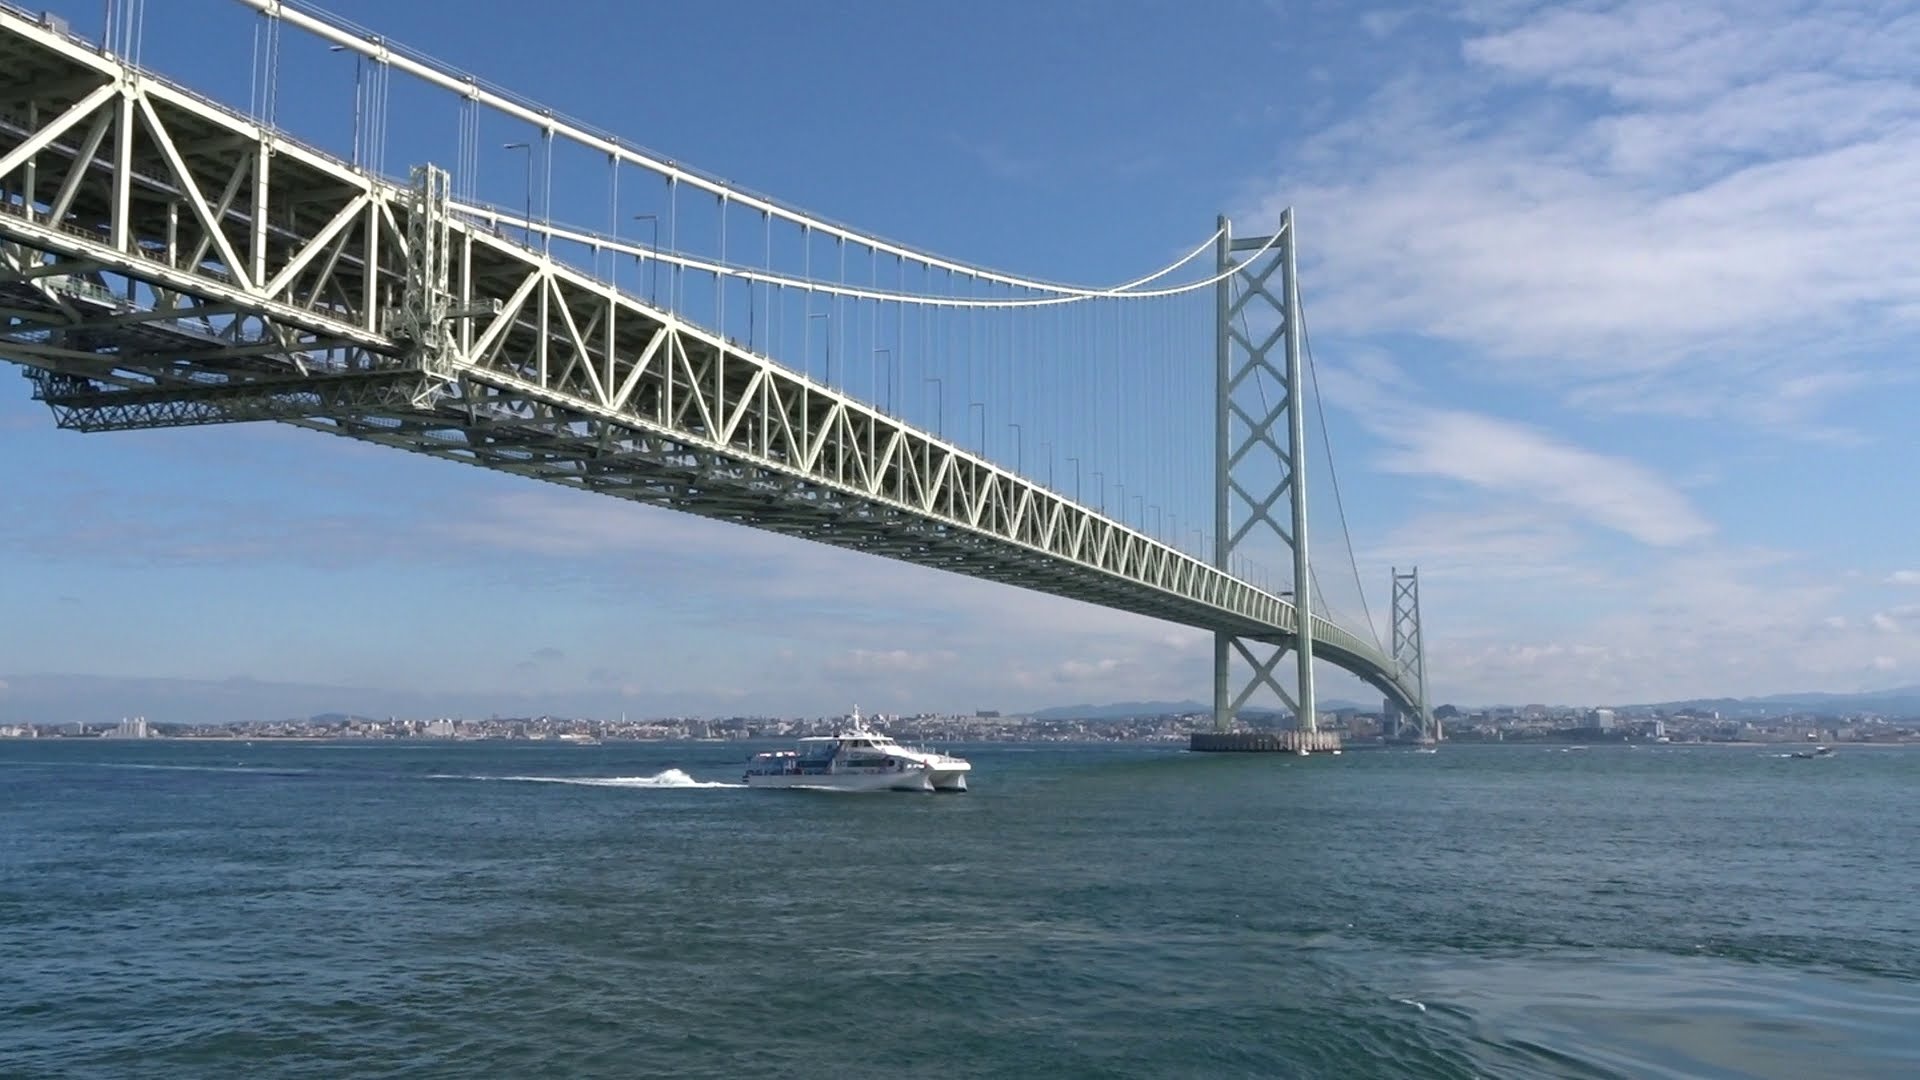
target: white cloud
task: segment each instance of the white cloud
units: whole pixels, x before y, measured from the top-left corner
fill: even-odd
[[[1405,443],[1382,463],[1391,472],[1457,479],[1498,494],[1518,495],[1564,509],[1650,545],[1673,546],[1710,535],[1714,528],[1675,488],[1653,472],[1630,461],[1574,447],[1541,432],[1510,421],[1456,410],[1425,410],[1418,424],[1400,433]]]
[[[1369,11],[1361,15],[1360,22],[1362,29],[1370,36],[1377,39],[1385,39],[1396,33],[1415,13],[1412,9],[1399,8]]]
[[[1116,658],[1102,658],[1095,660],[1070,660],[1059,665],[1055,670],[1056,681],[1066,683],[1076,683],[1111,675],[1123,667],[1123,661]]]
[[[921,652],[902,649],[880,650],[854,649],[828,659],[827,666],[834,671],[863,674],[884,674],[921,673],[949,665],[955,661],[955,654],[949,651]]]
[[[1379,465],[1388,472],[1457,480],[1494,495],[1524,499],[1540,507],[1557,509],[1654,546],[1673,546],[1703,539],[1713,534],[1714,527],[1676,486],[1663,476],[1627,458],[1585,450],[1530,426],[1485,414],[1420,405],[1402,375],[1387,361],[1374,355],[1352,370],[1333,367],[1322,375],[1328,398],[1352,410],[1373,434],[1393,445]]]
[[[1846,592],[1796,556],[1717,544],[1623,561],[1611,571],[1590,564],[1586,578],[1557,581],[1536,596],[1500,585],[1496,570],[1465,567],[1428,577],[1423,567],[1422,587],[1436,602],[1429,605],[1429,669],[1436,681],[1436,700],[1483,702],[1627,703],[1729,694],[1748,695],[1816,689],[1859,690],[1882,684],[1874,676],[1920,672],[1920,634],[1911,633],[1920,603],[1844,616],[1832,613]]]
[[[1260,191],[1259,220],[1298,207],[1309,318],[1323,343],[1319,365],[1324,396],[1382,444],[1376,466],[1411,478],[1412,511],[1387,535],[1362,536],[1363,564],[1420,564],[1435,692],[1461,701],[1621,701],[1861,687],[1878,673],[1920,674],[1920,639],[1909,617],[1843,588],[1818,553],[1746,549],[1722,534],[1709,507],[1738,507],[1755,462],[1777,452],[1776,436],[1825,443],[1838,455],[1864,439],[1852,401],[1910,382],[1905,345],[1920,326],[1920,201],[1920,94],[1905,58],[1920,52],[1920,14],[1798,3],[1469,0],[1452,26],[1464,29],[1456,54],[1439,64],[1410,49],[1397,77],[1286,152],[1284,173]],[[1762,441],[1741,443],[1742,431],[1646,423],[1643,416],[1736,421],[1760,429]],[[1920,585],[1920,571],[1900,571],[1886,583]],[[1617,437],[1592,432],[1626,413]]]
[[[1920,325],[1912,287],[1920,271],[1920,137],[1920,95],[1899,58],[1920,54],[1920,19],[1820,7],[1799,11],[1726,0],[1682,4],[1630,0],[1564,9],[1511,8],[1489,15],[1462,45],[1459,68],[1406,74],[1344,120],[1308,140],[1259,215],[1270,221],[1286,203],[1301,207],[1309,302],[1322,328],[1347,333],[1419,332],[1471,347],[1487,356],[1486,374],[1550,386],[1586,405],[1624,411],[1734,417],[1804,435],[1833,437],[1831,429],[1808,421],[1845,394],[1904,375],[1875,353],[1887,335]]]

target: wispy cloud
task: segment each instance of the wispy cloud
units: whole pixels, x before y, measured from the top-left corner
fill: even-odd
[[[1592,582],[1560,583],[1538,600],[1552,609],[1544,620],[1523,619],[1514,611],[1510,589],[1501,614],[1484,616],[1473,598],[1486,580],[1469,571],[1439,575],[1435,622],[1446,631],[1430,639],[1430,665],[1450,688],[1466,688],[1470,700],[1571,702],[1642,701],[1728,694],[1760,694],[1814,688],[1865,689],[1884,684],[1885,676],[1920,666],[1920,633],[1913,632],[1920,604],[1842,614],[1833,611],[1847,596],[1784,553],[1719,545],[1661,554],[1594,573]]]
[[[950,140],[954,146],[978,163],[990,176],[1003,181],[1024,181],[1040,175],[1043,170],[1043,162],[1039,159],[1014,152],[996,140],[988,138],[973,138],[952,133]]]
[[[1373,355],[1361,366],[1324,372],[1328,397],[1351,408],[1372,432],[1392,447],[1378,462],[1388,472],[1456,481],[1486,492],[1560,510],[1650,545],[1668,547],[1703,539],[1714,533],[1714,527],[1679,489],[1663,476],[1629,459],[1585,449],[1531,426],[1485,414],[1423,405],[1409,393],[1409,381],[1388,361]]]
[[[832,670],[845,673],[872,674],[914,674],[926,672],[955,662],[955,653],[945,650],[925,652],[902,649],[877,650],[853,649],[827,659],[826,666]]]
[[[1451,54],[1405,49],[1398,74],[1288,148],[1281,172],[1253,189],[1254,216],[1269,222],[1287,205],[1300,213],[1303,274],[1325,399],[1376,441],[1369,460],[1379,471],[1412,478],[1408,515],[1387,533],[1362,538],[1362,564],[1421,565],[1432,672],[1468,700],[1618,701],[1869,684],[1920,668],[1920,633],[1884,599],[1843,584],[1816,553],[1755,549],[1720,527],[1723,507],[1744,513],[1737,491],[1784,435],[1837,455],[1874,437],[1869,396],[1908,388],[1920,259],[1920,95],[1902,58],[1920,53],[1920,14],[1846,4],[1592,0],[1553,6],[1522,0],[1470,0],[1430,26],[1460,34]],[[1728,440],[1699,438],[1712,427],[1650,425],[1647,417],[1735,423]],[[1884,584],[1920,586],[1920,571],[1901,571]]]
[[[1391,37],[1415,14],[1414,10],[1407,8],[1369,10],[1360,16],[1360,25],[1369,36],[1379,39]]]
[[[1389,471],[1459,480],[1493,492],[1522,496],[1571,511],[1592,522],[1651,545],[1671,546],[1706,537],[1714,529],[1683,495],[1650,470],[1624,459],[1600,454],[1564,443],[1545,433],[1511,421],[1454,410],[1426,410],[1417,425],[1403,433],[1403,447],[1389,454],[1382,464]]]
[[[1477,12],[1454,68],[1408,73],[1306,144],[1262,210],[1269,219],[1287,202],[1301,207],[1305,233],[1339,242],[1307,245],[1312,296],[1324,327],[1350,333],[1415,331],[1470,346],[1492,359],[1492,374],[1554,387],[1590,405],[1624,411],[1722,417],[1830,436],[1831,428],[1805,423],[1838,400],[1899,373],[1872,355],[1887,333],[1920,325],[1910,284],[1920,276],[1920,154],[1920,94],[1895,58],[1920,54],[1920,19],[1883,11],[1630,0],[1555,10],[1508,4]]]
[[[515,669],[524,672],[530,672],[550,667],[565,659],[567,652],[558,648],[549,646],[536,649],[515,664]]]

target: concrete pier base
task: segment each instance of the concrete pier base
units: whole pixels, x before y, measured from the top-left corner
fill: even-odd
[[[1304,749],[1310,752],[1323,752],[1341,749],[1340,736],[1334,732],[1306,732],[1294,730],[1277,731],[1209,732],[1191,732],[1189,750],[1196,752],[1219,752],[1296,753]]]

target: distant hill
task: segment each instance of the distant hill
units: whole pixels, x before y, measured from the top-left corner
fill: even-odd
[[[1190,700],[1180,701],[1155,701],[1121,702],[1103,705],[1081,704],[1051,707],[1035,711],[1031,714],[1035,719],[1052,721],[1071,720],[1118,720],[1136,717],[1211,712],[1211,706]]]
[[[1081,704],[1044,708],[1031,714],[1034,719],[1045,721],[1085,720],[1090,721],[1113,721],[1144,717],[1171,715],[1211,714],[1213,705],[1188,699],[1180,701],[1150,701],[1120,702],[1102,705]],[[1366,707],[1348,701],[1336,699],[1319,702],[1318,709],[1322,712],[1341,709]],[[1255,707],[1241,710],[1241,716],[1252,719],[1282,715],[1282,710]]]
[[[348,713],[329,712],[314,715],[308,718],[308,723],[317,724],[333,725],[347,722],[371,722],[377,718]]]
[[[455,716],[617,716],[628,709],[635,715],[688,715],[713,711],[714,702],[695,693],[669,692],[630,698],[615,688],[595,686],[568,691],[399,690],[375,687],[267,681],[248,678],[201,680],[138,676],[109,676],[72,673],[17,673],[0,670],[0,725],[17,723],[54,724],[81,722],[110,725],[125,717],[141,715],[156,724],[192,724],[275,723],[303,717],[318,721]]]
[[[1814,691],[1771,695],[1749,698],[1713,698],[1654,703],[1637,707],[1662,709],[1668,711],[1714,711],[1725,717],[1777,715],[1788,712],[1813,711],[1828,713],[1871,712],[1905,716],[1920,715],[1920,685],[1868,692],[1840,693]]]

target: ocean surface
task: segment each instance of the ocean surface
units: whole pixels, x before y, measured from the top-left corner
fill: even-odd
[[[1920,1063],[1920,749],[1849,749],[1809,762],[1763,748],[1444,747],[1438,754],[1354,750],[1337,757],[1215,756],[1139,746],[968,746],[976,789],[965,795],[839,795],[736,788],[750,744],[316,743],[0,741],[0,1077],[880,1077],[1918,1077]]]

